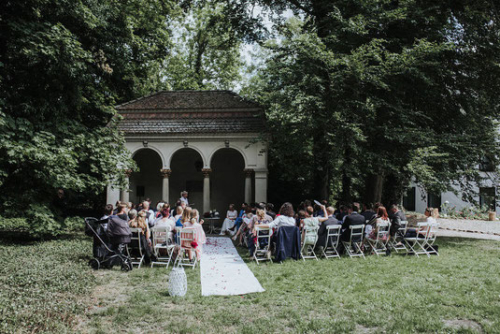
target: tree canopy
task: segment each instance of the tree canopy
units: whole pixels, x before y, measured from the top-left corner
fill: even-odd
[[[498,132],[499,40],[498,12],[494,1],[446,1],[437,3],[430,1],[343,1],[273,1],[266,4],[279,10],[290,8],[300,15],[281,25],[278,38],[265,44],[269,59],[246,92],[266,106],[271,134],[271,164],[279,172],[276,176],[285,180],[303,180],[302,193],[327,198],[332,195],[346,201],[356,199],[399,203],[403,193],[412,178],[430,191],[438,192],[450,189],[453,182],[458,182],[464,190],[472,190],[472,184],[481,178],[477,165],[484,155],[498,161]]]
[[[124,139],[114,126],[118,118],[113,106],[156,89],[159,82],[158,66],[169,53],[171,32],[167,29],[171,4],[165,1],[59,0],[28,1],[5,1],[0,4],[1,25],[0,44],[0,190],[0,214],[29,217],[34,231],[53,233],[60,227],[52,220],[58,211],[51,205],[58,188],[81,195],[77,198],[92,198],[102,193],[106,184],[120,181],[121,170],[132,163],[124,147]]]
[[[51,232],[59,227],[53,222],[57,211],[51,204],[57,189],[62,188],[84,199],[98,198],[107,184],[120,184],[124,170],[133,164],[115,124],[120,119],[113,106],[161,89],[234,89],[242,86],[242,94],[258,101],[265,107],[269,135],[270,197],[279,202],[311,196],[327,199],[398,202],[411,179],[433,192],[448,190],[456,182],[469,196],[482,175],[476,166],[486,156],[496,165],[499,155],[498,135],[500,70],[500,31],[497,3],[492,0],[417,1],[367,0],[224,0],[185,0],[180,2],[153,0],[43,0],[7,1],[0,5],[0,215],[29,217],[37,229]],[[258,70],[251,75],[244,73],[243,46],[257,42],[262,51],[249,67]]]

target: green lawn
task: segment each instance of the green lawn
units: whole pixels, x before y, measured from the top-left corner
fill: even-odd
[[[188,269],[188,295],[184,298],[171,298],[167,292],[167,270],[159,268],[134,270],[127,274],[118,270],[93,272],[84,265],[91,251],[88,239],[78,237],[74,239],[22,245],[3,242],[0,248],[0,282],[1,332],[26,331],[111,333],[109,332],[220,333],[319,332],[334,333],[353,332],[372,333],[445,332],[466,333],[475,332],[500,333],[500,242],[457,239],[437,239],[442,256],[429,258],[397,256],[361,259],[346,258],[303,262],[288,261],[283,264],[256,264],[249,261],[249,266],[266,290],[264,293],[229,297],[201,297],[199,270]]]

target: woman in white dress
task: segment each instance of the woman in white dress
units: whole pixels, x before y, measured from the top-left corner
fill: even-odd
[[[234,226],[236,218],[238,217],[238,212],[234,209],[234,204],[230,204],[229,206],[229,210],[227,211],[226,218],[223,223],[221,230],[220,235],[225,235],[225,234],[228,230]]]

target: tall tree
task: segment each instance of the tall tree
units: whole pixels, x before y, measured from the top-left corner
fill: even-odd
[[[118,1],[108,0],[50,0],[6,1],[0,4],[1,25],[0,44],[0,190],[1,215],[28,216],[34,231],[54,233],[58,228],[53,219],[55,212],[51,204],[58,188],[88,196],[95,196],[103,191],[105,184],[114,181],[114,175],[119,175],[131,162],[125,151],[123,139],[117,130],[114,105],[134,98],[156,89],[158,76],[153,75],[168,53],[170,37],[166,22],[171,9],[169,2],[156,0],[141,1],[137,0]]]
[[[269,109],[270,118],[277,120],[285,112],[300,120],[305,143],[311,147],[314,194],[322,196],[341,182],[341,197],[346,200],[356,197],[371,201],[384,197],[385,202],[398,202],[411,177],[432,191],[449,189],[454,181],[461,183],[464,189],[470,189],[471,181],[478,182],[481,176],[476,167],[482,156],[487,154],[498,159],[497,122],[499,115],[498,99],[495,92],[499,85],[499,40],[498,11],[494,1],[448,1],[437,3],[430,1],[373,1],[351,0],[327,1],[260,1],[279,11],[289,7],[304,18],[302,24],[290,23],[283,28],[282,41],[268,45],[272,55],[258,82],[264,84],[253,91]],[[275,122],[275,133],[285,132],[291,123]],[[273,141],[285,143],[288,139],[275,136]]]
[[[234,89],[239,83],[241,79],[243,60],[241,54],[242,43],[246,41],[254,41],[260,37],[264,31],[260,21],[252,17],[247,3],[238,1],[195,0],[183,2],[173,23],[175,33],[173,37],[173,47],[171,56],[166,59],[161,71],[166,89]]]

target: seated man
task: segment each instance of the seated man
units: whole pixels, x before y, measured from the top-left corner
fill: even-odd
[[[131,241],[131,231],[128,223],[127,206],[124,202],[117,205],[117,215],[110,216],[106,233],[108,236],[111,244],[112,250],[119,254],[123,254],[126,244],[129,244]]]
[[[397,205],[395,204],[394,204],[390,206],[389,215],[389,217],[391,221],[390,236],[390,238],[393,238],[401,226],[401,221],[406,221],[406,217],[404,213],[399,210]]]
[[[328,219],[320,224],[319,230],[318,231],[318,235],[317,248],[319,252],[323,252],[322,251],[326,245],[327,239],[326,241],[327,233],[327,226],[332,225],[340,225],[341,223],[336,219],[334,215],[335,209],[331,206],[330,206],[326,208],[326,210]]]
[[[342,224],[342,230],[341,241],[349,241],[351,234],[350,226],[359,225],[365,225],[365,217],[358,213],[360,208],[358,203],[354,203],[351,205],[347,206],[348,215],[344,217],[344,221]]]

